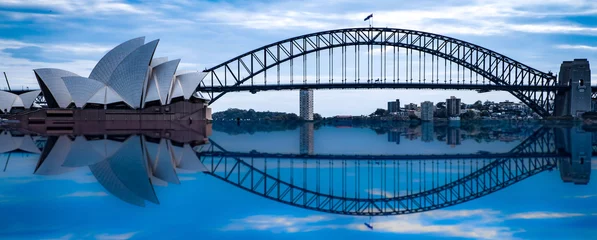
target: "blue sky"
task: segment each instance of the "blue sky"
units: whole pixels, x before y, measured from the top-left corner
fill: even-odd
[[[54,67],[72,71],[83,76],[87,75],[105,52],[123,41],[140,36],[146,36],[148,40],[161,38],[156,55],[182,59],[180,70],[203,70],[248,51],[276,41],[303,34],[331,29],[368,26],[362,19],[373,12],[373,26],[413,29],[447,35],[481,45],[541,70],[557,72],[562,61],[577,58],[597,59],[597,2],[590,0],[533,0],[527,1],[509,0],[497,1],[487,0],[465,1],[367,1],[337,0],[325,1],[309,0],[297,2],[289,1],[191,1],[187,0],[155,1],[93,0],[87,1],[65,0],[48,1],[38,0],[24,1],[0,0],[0,71],[6,71],[15,86],[36,87],[32,68]],[[366,114],[378,107],[384,107],[386,101],[399,98],[404,102],[441,101],[452,95],[462,96],[464,103],[476,100],[517,100],[507,93],[495,92],[480,94],[471,91],[357,90],[315,91],[315,111],[327,116],[342,114]],[[229,94],[211,106],[217,111],[232,107],[293,112],[298,112],[298,92],[266,92],[255,95],[248,93]],[[594,66],[593,77],[597,76]]]

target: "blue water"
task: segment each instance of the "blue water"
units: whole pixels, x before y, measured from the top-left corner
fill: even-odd
[[[559,127],[524,124],[508,124],[449,127],[440,124],[419,126],[323,126],[317,125],[261,126],[214,123],[210,143],[201,145],[137,136],[118,137],[34,136],[5,131],[0,134],[0,214],[0,239],[348,239],[597,239],[597,184],[590,178],[597,170],[597,159],[591,157],[596,135],[579,127]]]

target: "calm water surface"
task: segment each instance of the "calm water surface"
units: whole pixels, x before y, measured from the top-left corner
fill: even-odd
[[[3,130],[0,136],[0,239],[331,239],[597,239],[597,183],[590,178],[597,170],[597,162],[592,155],[597,146],[597,135],[578,126],[557,127],[528,124],[497,123],[450,125],[445,124],[352,126],[343,123],[335,126],[284,124],[215,123],[208,144],[186,143],[140,135],[49,136],[27,135],[15,130]]]

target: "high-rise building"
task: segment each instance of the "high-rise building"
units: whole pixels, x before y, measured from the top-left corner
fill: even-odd
[[[447,115],[450,117],[455,116],[459,116],[461,112],[461,99],[451,96],[450,98],[446,100],[447,106]]]
[[[391,131],[389,132],[388,133],[388,142],[395,142],[396,144],[400,144],[400,142],[401,132],[395,131]]]
[[[313,90],[311,89],[301,89],[300,92],[300,118],[307,121],[312,121],[313,119],[313,104],[314,106],[313,99]]]
[[[310,122],[306,122],[308,123],[303,123],[300,128],[300,153],[303,154],[313,154],[314,152],[314,123]]]
[[[433,118],[434,106],[433,102],[427,101],[421,103],[421,120],[426,121],[433,121]]]
[[[395,113],[400,111],[400,100],[398,99],[394,100],[396,101],[392,101],[388,102],[388,107],[387,109],[389,113]]]
[[[449,127],[447,131],[447,144],[453,146],[462,144],[461,143],[461,136],[460,129],[458,128],[453,128]]]
[[[433,123],[429,122],[425,122],[421,124],[422,140],[424,142],[432,142],[434,138],[434,128]]]

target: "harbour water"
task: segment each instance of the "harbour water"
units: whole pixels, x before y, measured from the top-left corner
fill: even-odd
[[[207,142],[196,141],[182,142],[174,138],[157,137],[149,134],[39,135],[13,130],[3,130],[0,134],[0,229],[0,239],[180,239],[295,239],[300,238],[381,239],[592,239],[597,235],[597,182],[590,177],[597,171],[597,158],[591,157],[597,146],[597,134],[581,126],[556,126],[510,122],[409,125],[405,124],[335,125],[214,122]]]

